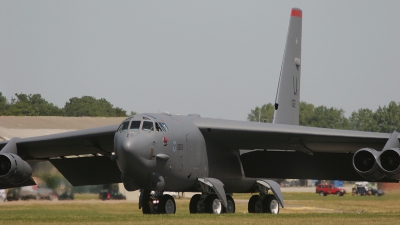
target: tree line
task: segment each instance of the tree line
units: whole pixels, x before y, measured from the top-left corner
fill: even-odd
[[[395,130],[400,131],[400,102],[398,103],[391,101],[388,106],[379,107],[375,112],[366,108],[362,108],[357,111],[352,112],[348,119],[344,114],[344,110],[331,107],[321,106],[315,106],[309,103],[303,102],[300,103],[300,116],[299,121],[300,125],[305,126],[350,130],[368,131],[390,133]],[[274,110],[274,105],[270,103],[264,105],[261,107],[254,107],[248,115],[248,121],[272,122]]]
[[[6,97],[0,92],[0,116],[56,116],[79,117],[87,116],[88,117],[127,117],[127,111],[119,107],[113,107],[113,105],[104,98],[98,99],[91,96],[84,96],[80,98],[76,97],[71,98],[66,102],[64,107],[60,108],[44,99],[40,94],[22,94],[24,93],[17,94],[8,101]],[[136,114],[135,112],[131,111],[130,115]]]
[[[340,129],[391,133],[395,130],[400,130],[400,104],[393,101],[386,106],[380,107],[374,111],[366,108],[362,108],[357,111],[352,112],[348,119],[344,114],[344,110],[331,107],[321,106],[315,106],[309,103],[303,102],[300,103],[300,116],[299,121],[300,125],[305,126]],[[104,98],[98,99],[91,96],[75,97],[71,98],[66,102],[64,107],[60,108],[44,99],[40,94],[17,94],[8,101],[6,97],[0,92],[0,116],[57,116],[80,117],[86,116],[91,117],[127,117],[127,111],[119,107],[115,107]],[[255,107],[248,115],[248,121],[272,122],[274,110],[274,106],[271,102],[260,107]],[[130,115],[137,114],[131,110]]]

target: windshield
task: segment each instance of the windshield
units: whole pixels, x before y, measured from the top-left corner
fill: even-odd
[[[169,130],[166,124],[164,123],[159,123],[163,131],[165,131],[165,132]]]
[[[118,129],[118,131],[126,131],[127,130],[129,125],[129,121],[124,121],[120,126]]]
[[[148,118],[144,118],[144,122],[143,120],[131,120],[133,121],[127,120],[123,121],[119,127],[117,131],[121,132],[122,131],[131,131],[129,132],[135,131],[139,131],[140,129],[144,131],[151,131],[164,132],[168,131],[168,128],[165,123],[149,121]]]
[[[142,130],[147,131],[154,131],[153,124],[153,122],[149,121],[144,121],[143,123]]]
[[[141,122],[142,121],[132,121],[130,126],[129,130],[139,130]]]

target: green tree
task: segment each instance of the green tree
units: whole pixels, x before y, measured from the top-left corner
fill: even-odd
[[[2,95],[2,92],[0,92],[0,116],[4,115],[8,115],[8,109],[9,105],[6,97]]]
[[[274,111],[274,105],[270,103],[266,104],[264,104],[261,108],[257,107],[256,106],[254,110],[251,110],[251,113],[248,114],[248,118],[246,118],[250,121],[265,122],[271,123]]]
[[[375,114],[375,118],[380,128],[381,129],[377,132],[381,132],[390,133],[396,130],[399,131],[400,127],[400,101],[397,105],[397,103],[393,101],[391,101],[388,106],[380,107],[376,110]]]
[[[15,93],[16,98],[12,98],[11,101],[8,114],[12,115],[21,116],[61,116],[64,114],[63,110],[59,108],[53,104],[48,102],[43,98],[42,98],[40,94],[30,94],[28,95],[23,93],[19,94]]]
[[[311,119],[309,124],[306,125],[309,126],[325,128],[344,129],[350,129],[349,121],[348,120],[344,115],[344,110],[342,109],[333,108],[333,107],[329,108],[325,106],[319,106],[315,108],[314,107],[314,112]]]
[[[300,102],[299,124],[303,126],[308,126],[306,125],[311,124],[311,121],[313,117],[315,108],[313,104],[311,104],[304,102]]]
[[[122,109],[123,108],[116,107],[114,108],[115,114],[115,116],[118,117],[126,117],[127,115],[127,111]]]
[[[356,112],[352,112],[352,113],[349,119],[350,127],[352,130],[367,131],[374,131],[378,132],[381,130],[378,124],[377,120],[376,115],[372,110],[368,109],[360,109]]]
[[[300,105],[300,110],[299,121],[300,125],[326,128],[345,129],[349,129],[350,127],[348,119],[344,115],[344,109],[329,108],[325,106],[320,106],[316,107],[312,104],[301,102]],[[272,118],[274,111],[274,105],[270,103],[262,106],[261,108],[257,107],[248,114],[248,121],[263,121],[272,122]]]
[[[123,117],[127,116],[126,111],[119,107],[113,108],[113,105],[104,98],[98,99],[91,96],[84,96],[80,98],[74,97],[75,98],[70,98],[68,102],[66,102],[64,109],[66,116],[75,117],[80,117],[84,116],[93,117],[113,117],[117,116],[119,117]]]

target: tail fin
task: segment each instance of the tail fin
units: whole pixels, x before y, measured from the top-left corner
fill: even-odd
[[[302,11],[297,8],[292,8],[291,14],[285,49],[281,68],[281,72],[277,92],[275,103],[275,110],[273,119],[273,123],[282,124],[299,125],[300,92],[300,83],[301,61],[301,51],[302,29]]]

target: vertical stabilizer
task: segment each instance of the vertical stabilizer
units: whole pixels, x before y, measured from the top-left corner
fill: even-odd
[[[281,72],[277,92],[275,103],[275,110],[273,119],[273,123],[282,124],[299,125],[300,95],[300,85],[301,63],[301,51],[302,29],[302,11],[297,8],[292,8],[291,14],[285,49],[281,68]]]

